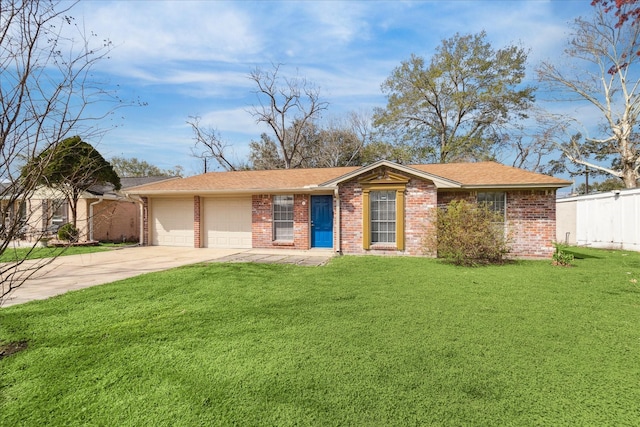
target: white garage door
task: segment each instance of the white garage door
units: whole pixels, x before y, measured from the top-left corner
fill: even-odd
[[[251,214],[252,206],[250,197],[243,198],[206,198],[203,205],[204,209],[203,213],[204,221],[203,227],[204,231],[204,244],[210,248],[252,248]]]
[[[162,246],[180,246],[193,247],[194,243],[194,231],[193,198],[188,198],[184,199],[151,199],[151,214],[153,219],[152,238],[152,244]]]

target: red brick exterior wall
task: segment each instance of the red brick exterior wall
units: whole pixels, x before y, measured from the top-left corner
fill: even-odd
[[[340,234],[340,249],[342,253],[349,254],[360,254],[365,252],[363,248],[363,228],[362,219],[363,215],[362,208],[362,188],[355,179],[342,184],[339,189],[340,211],[340,223],[341,227]],[[334,230],[337,230],[336,220],[336,216],[334,216]]]
[[[310,196],[306,194],[298,194],[294,196],[294,244],[293,248],[298,249],[310,249]]]
[[[150,238],[149,233],[150,228],[149,227],[149,205],[147,197],[141,197],[143,205],[142,207],[143,211],[143,233],[142,246],[148,246]]]
[[[272,215],[273,215],[272,206],[273,195],[252,195],[252,244],[253,248],[265,248],[300,249],[305,250],[310,248],[310,232],[309,228],[310,218],[310,196],[305,194],[294,194],[294,240],[283,242],[273,240]]]
[[[201,236],[202,238],[201,227],[201,200],[200,196],[194,196],[194,248],[202,248],[202,241]]]
[[[431,218],[435,213],[437,201],[437,188],[430,182],[416,179],[412,179],[407,186],[405,194],[405,253],[412,255],[425,255],[424,243],[424,239],[427,233],[433,232],[433,222]]]
[[[341,185],[339,190],[340,204],[340,222],[341,226],[340,237],[340,250],[346,254],[392,254],[423,255],[423,240],[425,235],[431,228],[429,217],[431,211],[435,208],[437,200],[437,190],[431,182],[415,179],[411,179],[407,184],[405,192],[405,198],[404,251],[398,251],[385,249],[381,250],[373,248],[369,250],[363,249],[363,239],[370,237],[363,235],[363,223],[362,188],[356,179]]]
[[[518,257],[549,257],[554,253],[553,241],[555,237],[555,197],[555,190],[520,190],[520,191],[506,191],[506,211],[507,227],[511,241],[512,255]],[[459,200],[463,199],[472,202],[477,200],[476,192],[458,192],[451,191],[438,193],[438,205],[445,205],[454,200]]]
[[[512,249],[514,255],[522,257],[551,257],[554,251],[553,243],[556,231],[556,196],[554,190],[530,190],[528,191],[516,191],[507,193],[507,203],[506,211],[508,226],[512,233],[513,240]]]
[[[271,247],[272,237],[272,195],[252,195],[252,248],[264,248]]]
[[[445,205],[454,200],[464,199],[471,202],[476,202],[476,191],[442,191],[438,193],[434,185],[427,181],[411,179],[407,185],[405,192],[405,250],[401,252],[386,250],[382,251],[373,249],[367,251],[363,249],[362,198],[362,188],[355,179],[340,186],[340,221],[341,225],[340,238],[340,250],[346,254],[362,254],[366,253],[379,254],[389,253],[413,255],[425,255],[423,241],[425,235],[434,230],[430,216],[436,205]],[[554,248],[552,243],[555,237],[555,190],[522,190],[520,191],[508,191],[506,206],[508,230],[512,239],[512,255],[519,257],[549,257],[553,254]]]

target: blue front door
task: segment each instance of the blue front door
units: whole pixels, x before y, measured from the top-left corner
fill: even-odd
[[[311,246],[318,248],[333,248],[333,196],[330,195],[326,196],[311,196]]]

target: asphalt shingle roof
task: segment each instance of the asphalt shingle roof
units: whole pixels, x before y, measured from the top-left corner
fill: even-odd
[[[169,180],[131,188],[127,191],[133,194],[147,194],[175,192],[181,193],[202,192],[251,192],[255,193],[272,191],[311,188],[358,171],[359,167],[339,167],[333,168],[274,170],[214,172],[178,179]],[[422,172],[456,182],[462,187],[494,187],[502,185],[506,187],[519,186],[538,186],[561,187],[571,184],[567,181],[553,177],[503,165],[495,162],[480,162],[476,163],[463,163],[411,165],[407,167]]]
[[[500,164],[495,162],[480,162],[476,163],[460,163],[438,164],[416,165],[410,167],[457,182],[464,186],[493,186],[504,185],[508,186],[533,184],[531,185],[541,185],[548,184],[552,186],[561,186],[570,185],[571,183],[565,180],[554,177]]]

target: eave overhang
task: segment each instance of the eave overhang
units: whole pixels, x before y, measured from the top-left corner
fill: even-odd
[[[462,184],[461,189],[466,190],[515,190],[519,189],[523,190],[534,189],[557,189],[565,187],[571,185],[571,183],[562,184],[560,183],[525,183],[521,184],[515,184],[507,185],[503,184],[489,185],[485,184],[463,185]]]
[[[338,187],[332,186],[323,186],[290,187],[276,188],[259,188],[237,189],[224,189],[202,190],[154,190],[135,192],[137,191],[125,192],[127,196],[131,195],[140,196],[170,196],[174,197],[197,196],[220,196],[243,195],[270,194],[321,194],[319,193],[328,194]]]

